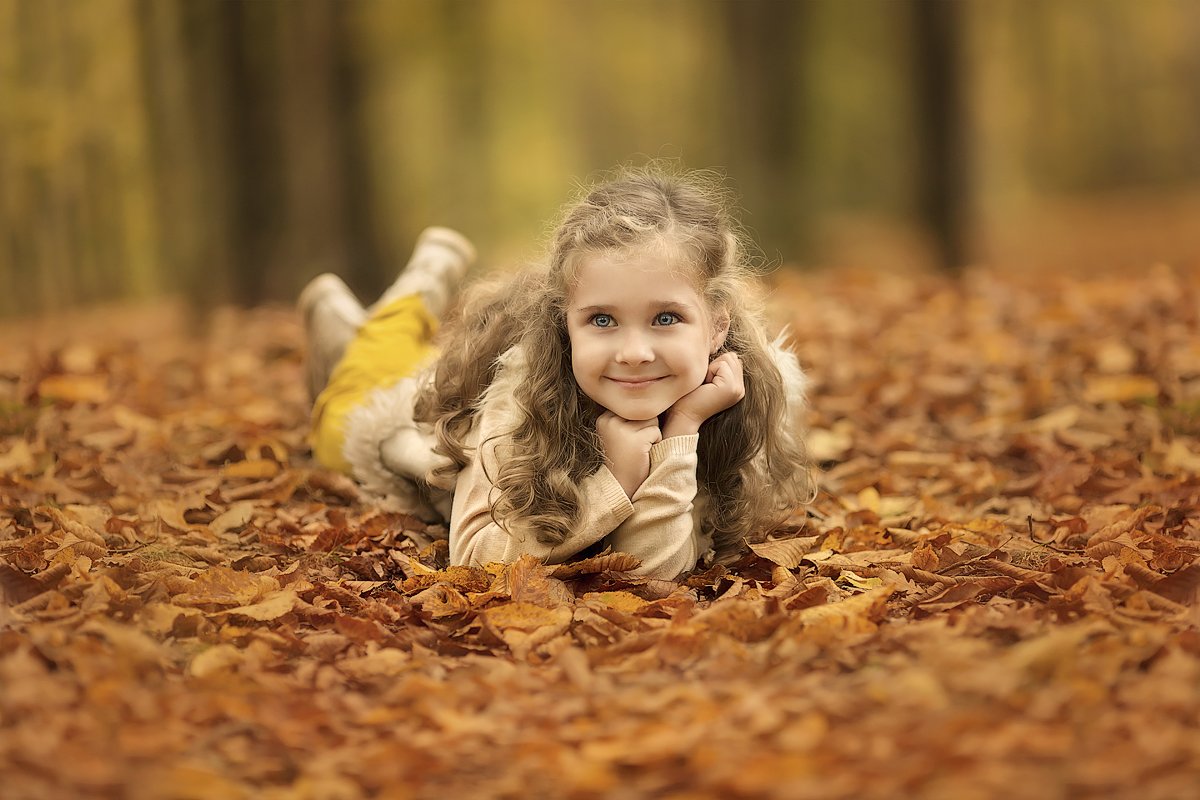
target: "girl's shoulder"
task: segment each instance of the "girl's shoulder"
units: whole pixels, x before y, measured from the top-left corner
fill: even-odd
[[[516,390],[527,378],[529,373],[529,364],[525,348],[519,342],[501,353],[496,359],[497,369],[491,382],[481,395],[479,401],[480,405],[494,404],[497,400],[507,402]]]

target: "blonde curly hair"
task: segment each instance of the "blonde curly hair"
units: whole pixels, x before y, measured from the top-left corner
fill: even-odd
[[[573,376],[565,308],[579,261],[588,255],[667,245],[692,269],[710,309],[728,313],[729,331],[720,352],[733,351],[743,362],[746,393],[741,402],[705,421],[699,436],[697,481],[702,494],[702,524],[712,533],[719,560],[733,555],[811,498],[813,486],[800,432],[802,397],[790,398],[762,318],[760,296],[741,233],[729,211],[728,196],[712,174],[673,171],[656,166],[626,170],[584,193],[566,208],[551,238],[547,263],[504,280],[477,285],[465,297],[459,317],[444,328],[435,378],[417,399],[415,418],[434,425],[439,449],[461,470],[469,461],[464,444],[483,394],[495,376],[501,355],[518,344],[527,355],[529,374],[514,394],[520,420],[510,434],[511,452],[494,477],[493,517],[509,531],[517,525],[548,545],[560,543],[580,518],[582,497],[577,484],[605,463],[595,424],[598,406],[580,390]]]

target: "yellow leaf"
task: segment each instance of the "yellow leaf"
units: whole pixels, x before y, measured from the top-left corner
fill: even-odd
[[[887,598],[894,592],[894,587],[883,586],[839,602],[816,606],[802,610],[795,617],[796,622],[802,624],[805,635],[816,633],[828,634],[833,633],[861,633],[875,631],[877,621],[884,616]]]
[[[626,591],[608,591],[606,592],[588,593],[583,596],[585,601],[596,600],[609,607],[628,614],[635,614],[650,604],[644,599]]]
[[[72,403],[87,403],[100,404],[106,402],[111,396],[104,376],[90,375],[52,375],[41,380],[38,385],[38,392],[41,397],[48,399],[61,400]]]
[[[573,616],[572,610],[566,607],[548,608],[528,603],[512,602],[485,610],[480,615],[485,627],[495,634],[500,635],[507,631],[533,632],[545,628],[554,629],[556,633],[566,629]]]
[[[236,462],[226,465],[222,469],[223,477],[230,478],[264,479],[273,477],[279,473],[280,465],[271,459],[250,459],[244,461]]]
[[[832,429],[812,428],[805,439],[809,456],[816,462],[841,460],[853,446],[853,439],[850,431],[836,427]]]
[[[1092,403],[1111,402],[1121,403],[1156,397],[1159,391],[1158,383],[1150,377],[1138,375],[1096,375],[1088,377],[1084,391],[1085,400]]]
[[[858,505],[860,509],[873,511],[879,514],[881,498],[877,489],[872,486],[868,486],[859,492],[857,498]]]
[[[847,570],[843,570],[840,575],[838,580],[861,590],[867,590],[877,588],[885,585],[885,583],[880,577],[873,577],[861,576],[854,572]]]

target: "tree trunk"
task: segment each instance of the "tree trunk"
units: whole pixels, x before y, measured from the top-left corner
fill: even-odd
[[[743,0],[724,4],[730,48],[732,72],[728,141],[738,144],[738,152],[731,154],[731,168],[743,185],[743,203],[751,213],[758,240],[768,254],[779,250],[792,251],[802,241],[800,199],[794,175],[798,161],[800,63],[795,48],[803,22],[804,4],[769,0]]]
[[[914,26],[914,89],[920,158],[919,207],[922,218],[933,236],[937,259],[942,268],[954,270],[961,269],[969,257],[966,232],[969,196],[966,144],[963,60],[960,56],[959,38],[963,33],[961,19],[964,9],[956,0],[912,0],[910,5]]]

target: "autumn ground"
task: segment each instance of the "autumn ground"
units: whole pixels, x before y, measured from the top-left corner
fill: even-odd
[[[791,325],[814,382],[811,449],[824,468],[820,499],[742,562],[673,583],[627,579],[620,556],[552,568],[526,562],[486,569],[446,568],[445,551],[417,519],[378,510],[346,481],[314,468],[306,451],[298,326],[285,309],[219,313],[205,336],[187,336],[174,310],[97,312],[77,319],[7,325],[0,366],[0,796],[172,798],[536,797],[1183,798],[1200,787],[1200,531],[1194,517],[1200,497],[1200,275],[1156,267],[1136,276],[1080,278],[971,272],[958,284],[934,276],[837,273],[779,279],[774,311]]]

